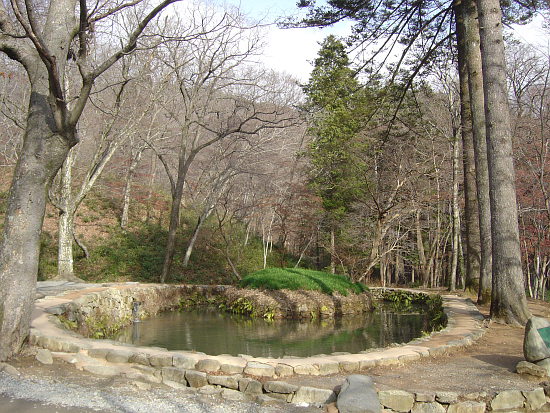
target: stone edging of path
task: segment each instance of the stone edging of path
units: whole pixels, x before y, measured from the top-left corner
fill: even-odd
[[[98,297],[105,293],[140,288],[159,288],[159,285],[138,285],[130,283],[126,284],[92,285],[85,284],[73,291],[55,292],[37,300],[31,325],[30,344],[44,348],[41,352],[47,352],[93,374],[106,376],[124,374],[139,386],[149,386],[153,383],[163,383],[174,388],[190,389],[205,394],[218,394],[227,399],[239,400],[243,397],[252,398],[261,403],[274,400],[296,403],[325,404],[335,401],[337,396],[335,391],[287,384],[278,380],[291,375],[327,375],[337,373],[355,373],[374,366],[402,364],[427,357],[445,354],[460,347],[469,345],[481,337],[485,330],[483,318],[471,300],[452,295],[443,295],[444,309],[449,321],[446,328],[425,338],[414,340],[404,345],[355,354],[340,353],[302,358],[286,358],[280,359],[256,358],[244,355],[237,357],[227,355],[211,356],[202,353],[175,351],[131,346],[108,340],[87,339],[62,328],[53,321],[47,310],[72,303],[90,295]],[[485,411],[475,398],[453,394],[413,395],[407,392],[396,390],[379,393],[382,406],[394,411],[407,412],[415,406],[428,408],[429,404],[434,403],[446,408],[458,403],[475,403],[475,411]],[[542,389],[538,389],[533,392],[521,392],[513,398],[514,409],[520,408],[519,402],[533,410],[538,406]],[[407,411],[397,404],[399,399],[408,404],[412,396],[413,403]],[[493,399],[508,397],[510,392],[502,392]],[[466,405],[456,405],[457,409]]]

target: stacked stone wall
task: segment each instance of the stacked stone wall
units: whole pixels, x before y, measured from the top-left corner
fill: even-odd
[[[476,328],[462,340],[454,340],[444,345],[400,356],[387,356],[375,359],[370,358],[368,352],[351,360],[304,360],[304,364],[291,363],[291,360],[258,361],[242,355],[229,362],[201,354],[184,355],[173,352],[135,348],[128,346],[123,349],[97,348],[96,342],[109,345],[109,341],[81,340],[48,336],[39,330],[31,329],[29,343],[57,352],[56,357],[66,357],[73,362],[82,361],[84,370],[100,375],[113,375],[121,373],[109,364],[128,363],[139,372],[137,379],[140,383],[163,383],[174,388],[191,389],[201,393],[215,395],[230,399],[252,398],[260,403],[275,401],[324,405],[339,400],[339,389],[330,390],[287,384],[282,381],[288,375],[304,375],[355,374],[377,365],[395,365],[443,353],[470,344],[483,334],[483,330]],[[134,286],[128,285],[85,294],[71,302],[45,310],[53,314],[64,314],[67,319],[76,324],[84,324],[94,317],[110,313],[114,322],[119,323],[132,318],[134,302],[140,302],[141,317],[179,306],[182,301],[210,301],[225,295],[229,287],[148,285]],[[460,394],[452,392],[435,392],[414,393],[401,390],[383,390],[376,393],[382,412],[419,413],[482,413],[486,411],[548,411],[548,389],[539,387],[528,391],[510,390],[489,394],[483,391],[471,394]],[[382,299],[384,292],[374,289],[374,295]],[[107,362],[91,363],[90,359]],[[472,307],[472,318],[477,317]],[[454,324],[451,316],[450,326],[446,330]]]
[[[76,331],[84,336],[97,338],[131,323],[137,317],[134,313],[135,304],[139,304],[138,320],[182,306],[205,305],[215,305],[224,304],[228,310],[247,299],[248,304],[248,315],[275,318],[301,318],[332,317],[336,315],[363,313],[375,309],[371,293],[341,295],[337,293],[330,296],[313,291],[262,291],[243,289],[225,286],[175,285],[116,285],[101,291],[87,293],[60,308],[52,309],[50,313],[63,316]]]
[[[227,287],[218,286],[170,285],[129,286],[125,285],[123,289],[119,286],[114,286],[101,291],[87,293],[63,306],[61,310],[57,309],[52,312],[64,316],[69,322],[73,324],[77,332],[85,336],[93,336],[99,332],[112,331],[131,323],[135,317],[141,319],[165,311],[179,307],[182,301],[194,296],[199,296],[203,299],[209,299],[223,293]],[[134,314],[134,303],[138,304],[138,315]]]

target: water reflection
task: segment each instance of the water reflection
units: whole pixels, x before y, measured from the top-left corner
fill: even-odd
[[[421,336],[422,332],[428,329],[427,315],[418,313],[408,314],[397,313],[395,309],[381,307],[373,313],[329,319],[297,320],[268,320],[221,313],[215,308],[203,308],[163,313],[159,317],[150,318],[129,326],[112,335],[111,339],[140,346],[154,346],[174,350],[198,351],[213,355],[224,354],[246,354],[256,357],[271,357],[280,358],[284,356],[305,357],[336,352],[349,352],[354,353],[371,348],[385,347],[393,343],[404,343]]]

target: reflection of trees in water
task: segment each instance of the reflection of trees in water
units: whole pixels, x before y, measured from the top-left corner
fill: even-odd
[[[219,354],[247,354],[264,357],[290,355],[304,356],[341,351],[357,352],[371,348],[384,347],[395,342],[406,342],[420,335],[422,330],[427,328],[427,317],[418,315],[402,315],[381,307],[377,312],[334,318],[312,319],[270,320],[220,313],[215,309],[203,309],[166,313],[158,317],[146,320],[124,329],[111,337],[116,340],[137,345],[154,346],[176,350],[199,351],[214,355]]]
[[[422,331],[428,331],[428,320],[426,316],[422,317],[416,317],[411,320],[411,314],[401,314],[385,309],[379,310],[380,322],[379,330],[380,334],[378,342],[380,347],[384,347],[392,344],[393,343],[402,343],[407,342],[419,336]]]

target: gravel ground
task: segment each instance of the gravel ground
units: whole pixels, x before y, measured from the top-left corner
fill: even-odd
[[[322,410],[311,406],[305,407],[293,405],[279,404],[267,406],[261,406],[253,402],[244,403],[238,402],[223,401],[214,397],[194,394],[184,394],[180,391],[171,391],[156,389],[141,392],[130,386],[97,389],[93,389],[77,384],[34,377],[17,377],[4,373],[0,373],[0,413],[25,413],[29,412],[52,413],[87,413],[96,412],[137,413],[242,413],[273,413],[277,412],[318,413]]]

